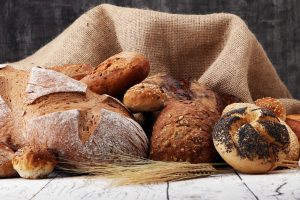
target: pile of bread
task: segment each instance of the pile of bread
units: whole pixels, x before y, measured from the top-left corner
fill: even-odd
[[[277,99],[267,98],[258,100],[256,104],[240,103],[238,99],[230,95],[217,93],[193,80],[178,80],[167,74],[158,74],[147,77],[150,70],[150,64],[144,56],[131,52],[123,52],[109,58],[95,68],[86,64],[80,64],[57,66],[48,68],[34,67],[30,72],[17,70],[9,66],[0,66],[0,177],[12,177],[18,175],[25,178],[43,178],[53,171],[56,165],[76,164],[82,162],[104,162],[110,160],[110,156],[123,154],[163,161],[172,161],[196,163],[215,162],[219,155],[234,168],[242,172],[251,173],[264,173],[272,170],[285,160],[298,160],[299,146],[297,135],[293,131],[299,134],[299,128],[300,120],[297,115],[292,115],[287,118],[283,105]]]

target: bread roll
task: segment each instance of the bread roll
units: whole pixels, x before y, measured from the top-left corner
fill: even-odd
[[[14,151],[9,147],[3,143],[0,143],[0,178],[7,177],[13,177],[17,175],[17,172],[13,169],[12,160],[14,155]]]
[[[118,154],[122,153],[146,157],[148,153],[148,141],[146,136],[140,125],[135,122],[132,118],[132,114],[118,101],[112,97],[105,95],[99,95],[87,89],[83,90],[84,84],[60,73],[48,69],[38,68],[33,68],[32,72],[19,71],[10,67],[7,67],[0,70],[0,95],[4,101],[0,105],[7,110],[0,112],[0,119],[5,125],[0,127],[0,139],[7,141],[17,148],[21,148],[25,146],[41,146],[52,149],[60,158],[78,162],[85,161],[100,161],[108,154],[113,153]],[[32,99],[31,103],[28,103],[27,99]],[[32,77],[41,77],[38,79],[32,79]],[[59,82],[64,84],[62,85],[56,84]],[[30,91],[25,89],[30,87]]]
[[[31,147],[27,146],[20,149],[16,152],[12,160],[13,167],[18,173],[22,178],[33,179],[44,178],[48,176],[54,169],[56,165],[56,160],[54,154],[50,151],[44,148],[35,147]]]
[[[76,80],[80,80],[86,76],[87,75],[93,72],[93,68],[91,65],[87,64],[65,64],[67,65],[57,66],[53,66],[48,69],[50,69],[64,74]]]
[[[264,173],[272,170],[278,166],[283,160],[287,159],[298,160],[299,147],[295,142],[295,135],[286,125],[282,120],[278,119],[272,111],[259,107],[253,104],[241,103],[236,103],[226,107],[221,118],[216,124],[213,131],[213,139],[215,147],[223,159],[236,170],[245,173]]]
[[[109,58],[97,66],[92,72],[80,80],[87,85],[89,89],[96,93],[101,94],[106,94],[114,96],[117,96],[124,93],[127,89],[136,84],[140,82],[148,76],[150,69],[149,62],[146,58],[139,54],[132,52],[123,52]]]
[[[255,103],[257,106],[271,110],[275,115],[284,121],[285,121],[286,117],[286,110],[284,106],[279,100],[269,97],[264,97],[266,98],[257,99],[255,102]]]
[[[154,160],[173,161],[185,161],[193,163],[212,162],[215,157],[216,153],[215,149],[213,145],[211,133],[213,126],[219,117],[219,112],[216,110],[205,106],[201,104],[197,104],[191,101],[172,101],[163,109],[154,125],[153,132],[151,137],[150,158]]]
[[[136,112],[153,112],[162,109],[166,100],[166,96],[164,92],[159,86],[151,84],[145,83],[140,83],[130,88],[125,94],[123,100],[124,103],[131,111]]]

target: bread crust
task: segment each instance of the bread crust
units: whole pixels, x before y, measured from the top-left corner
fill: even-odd
[[[7,177],[13,177],[17,175],[17,173],[14,169],[12,164],[12,160],[14,155],[14,151],[7,145],[3,144],[5,143],[0,143],[0,178]]]
[[[172,161],[185,161],[193,163],[209,162],[213,162],[216,152],[212,140],[211,132],[214,124],[219,118],[219,111],[207,107],[201,104],[197,104],[191,101],[173,101],[168,103],[166,107],[161,112],[155,123],[151,137],[150,158],[155,160]]]
[[[264,97],[266,98],[257,99],[255,102],[256,105],[260,107],[268,109],[274,112],[275,115],[284,121],[285,121],[286,117],[286,110],[283,104],[277,99],[269,97]]]
[[[92,72],[80,80],[87,85],[89,89],[96,93],[101,94],[106,94],[114,96],[117,96],[124,93],[127,89],[143,80],[148,76],[150,69],[149,61],[143,56],[139,54],[132,52],[122,52],[109,58],[97,66]]]
[[[87,75],[93,72],[93,67],[89,64],[65,64],[67,65],[55,66],[49,67],[48,69],[54,70],[54,71],[62,73],[76,80],[80,80],[86,76]]]

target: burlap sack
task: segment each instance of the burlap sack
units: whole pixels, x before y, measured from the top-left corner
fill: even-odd
[[[72,63],[90,63],[95,66],[110,56],[122,51],[134,51],[145,55],[150,61],[152,74],[159,72],[168,72],[177,77],[193,77],[217,91],[234,95],[246,102],[250,102],[258,98],[268,96],[279,98],[291,98],[290,93],[280,79],[260,44],[244,22],[237,16],[230,14],[186,15],[170,14],[152,11],[118,7],[110,5],[100,5],[84,14],[55,39],[27,58],[11,64],[17,68],[29,70],[32,66],[48,66]],[[288,106],[289,113],[300,113],[300,101],[290,99],[285,101]]]

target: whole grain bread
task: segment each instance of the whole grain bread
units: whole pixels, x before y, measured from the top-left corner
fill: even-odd
[[[211,134],[213,126],[220,116],[218,111],[215,109],[209,108],[201,104],[190,101],[172,101],[162,110],[154,125],[152,135],[151,137],[150,158],[155,160],[172,161],[185,161],[193,163],[209,162],[213,162],[216,155],[216,151],[213,145],[212,136]]]

